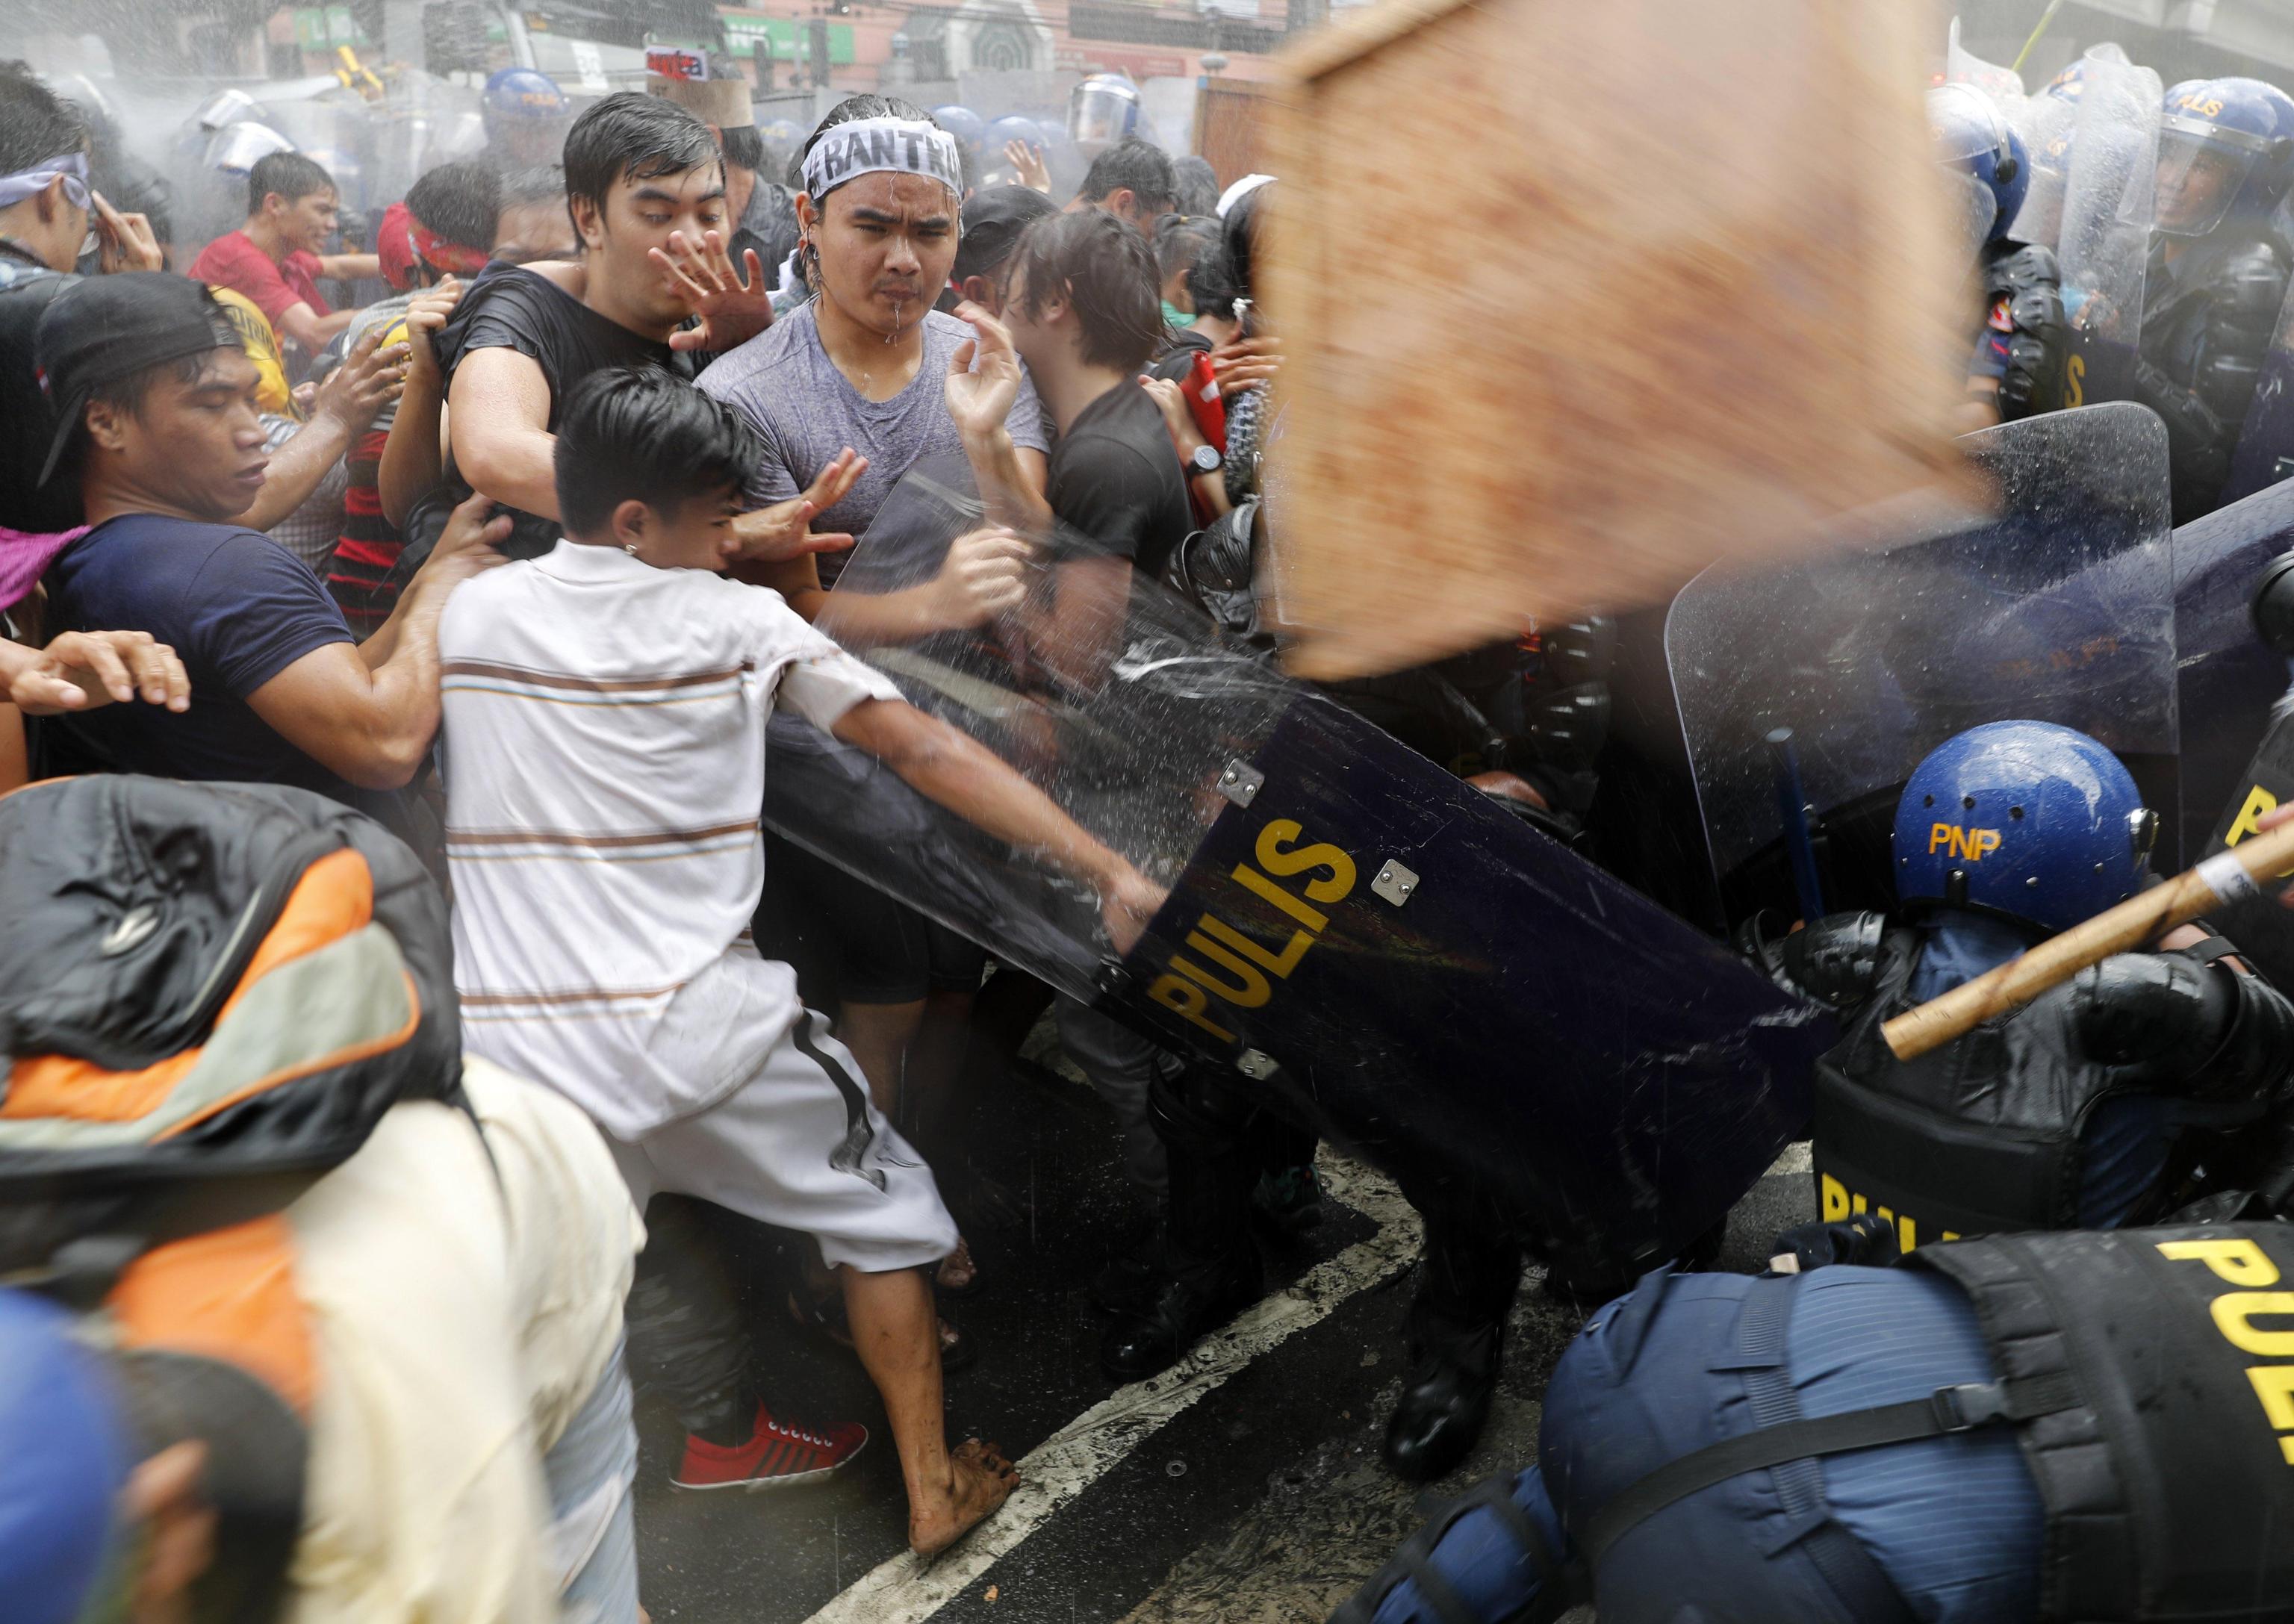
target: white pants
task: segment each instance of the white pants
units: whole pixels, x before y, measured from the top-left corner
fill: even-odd
[[[923,1161],[870,1104],[858,1063],[827,1031],[826,1019],[808,1009],[747,1082],[711,1107],[629,1141],[606,1137],[640,1212],[654,1194],[667,1191],[696,1197],[769,1224],[813,1236],[827,1263],[874,1272],[931,1264],[955,1249],[958,1231]]]

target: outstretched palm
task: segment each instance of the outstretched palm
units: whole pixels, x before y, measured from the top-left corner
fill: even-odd
[[[669,342],[675,350],[725,351],[766,329],[772,322],[771,292],[761,261],[754,249],[744,250],[744,265],[736,271],[720,232],[711,230],[696,244],[680,231],[671,233],[668,249],[651,248],[648,257],[678,283],[700,321],[697,326],[673,332]]]

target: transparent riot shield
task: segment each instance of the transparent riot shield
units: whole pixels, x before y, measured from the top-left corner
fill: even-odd
[[[2066,399],[2073,405],[2130,398],[2134,364],[2139,345],[2162,94],[2156,71],[2102,57],[2088,61],[2070,133],[2057,247],[2065,313],[2075,342]]]
[[[2121,755],[2164,821],[2176,811],[2176,634],[2165,426],[2147,409],[2124,402],[2030,418],[1965,437],[1961,444],[1999,484],[1997,519],[1942,534],[1855,533],[1853,547],[1780,569],[1703,572],[1679,594],[1666,621],[1666,654],[1713,872],[1731,918],[1800,900],[1788,881],[1799,839],[1789,808],[1813,809],[1826,906],[1887,907],[1892,900],[1887,840],[1898,792],[1921,758],[1948,737],[1979,724],[2015,718],[2056,722],[2091,734]],[[2176,829],[2162,827],[2161,867],[2176,851]],[[1788,728],[1791,759],[1770,736]],[[1796,768],[1799,788],[1778,793]]]
[[[1142,942],[1120,959],[1111,953],[1092,893],[917,795],[882,765],[790,719],[775,722],[765,815],[769,826],[1057,987],[1281,1098],[1297,1116],[1419,1188],[1447,1190],[1522,1234],[1591,1238],[1622,1261],[1669,1255],[1717,1220],[1806,1122],[1808,1068],[1830,1040],[1826,1021],[1721,948],[1376,729],[1217,637],[1206,618],[1158,586],[1092,562],[1090,545],[1065,536],[1037,559],[1028,605],[980,629],[874,645],[851,627],[852,602],[929,582],[955,536],[978,523],[968,488],[916,472],[894,492],[841,578],[822,620],[921,707],[985,745],[1170,893]]]

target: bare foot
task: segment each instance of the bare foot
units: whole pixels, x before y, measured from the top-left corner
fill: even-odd
[[[935,1284],[939,1289],[952,1295],[960,1295],[972,1290],[978,1282],[978,1270],[966,1240],[959,1237],[956,1248],[940,1261],[935,1275]]]
[[[912,1551],[926,1558],[937,1556],[998,1509],[1020,1482],[1016,1469],[996,1446],[972,1438],[950,1453],[951,1479],[948,1490],[932,1498],[936,1504],[910,1503],[909,1541]]]

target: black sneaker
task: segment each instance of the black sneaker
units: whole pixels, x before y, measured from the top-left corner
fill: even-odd
[[[1322,1189],[1316,1171],[1311,1165],[1294,1165],[1262,1173],[1251,1197],[1254,1208],[1278,1231],[1290,1237],[1297,1237],[1319,1226],[1324,1219]]]

